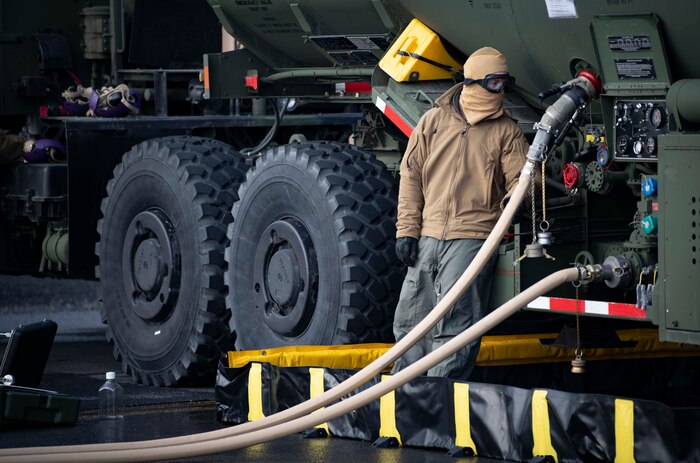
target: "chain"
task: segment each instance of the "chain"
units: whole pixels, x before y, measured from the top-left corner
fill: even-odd
[[[541,176],[542,198],[542,223],[546,222],[546,203],[545,180],[545,170],[546,158],[541,164],[541,171],[542,169]]]
[[[580,311],[579,307],[580,303],[579,294],[579,285],[575,285],[576,309],[576,345],[575,356],[579,359],[582,355],[581,349],[580,328]]]
[[[532,222],[532,243],[534,244],[536,241],[536,221],[535,198],[535,176],[533,171],[533,175],[531,177],[531,184],[530,188],[531,192],[531,200]]]

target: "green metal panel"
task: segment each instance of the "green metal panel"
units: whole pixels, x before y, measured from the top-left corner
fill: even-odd
[[[264,62],[274,68],[307,67],[320,67],[336,64],[350,64],[346,63],[336,63],[329,52],[352,53],[361,49],[373,52],[382,48],[370,43],[368,37],[383,37],[390,40],[390,33],[396,33],[411,19],[399,5],[389,7],[375,0],[332,1],[326,0],[258,0],[252,1],[208,0],[222,24],[230,34],[234,36]],[[358,40],[348,40],[346,36],[356,36]]]
[[[620,102],[630,102],[637,98],[641,98],[647,101],[654,95],[660,103],[670,85],[671,78],[660,28],[658,16],[646,14],[633,16],[600,17],[593,20],[591,30],[604,85],[604,92],[599,99],[608,140],[611,147],[617,146],[618,136],[618,126],[615,122],[614,107]],[[618,161],[629,161],[640,160],[630,155],[623,157],[617,157]]]
[[[513,263],[518,257],[515,250],[520,247],[512,243],[508,244],[503,244],[499,246],[496,264],[489,302],[489,308],[495,308],[500,306],[516,296],[520,291],[520,268],[513,266]]]
[[[645,95],[663,94],[670,85],[670,78],[665,51],[659,28],[659,19],[654,15],[642,15],[636,16],[595,18],[592,24],[592,31],[601,69],[605,94],[634,95],[643,91]]]
[[[659,138],[659,253],[660,277],[657,281],[657,288],[654,298],[654,306],[658,307],[660,339],[679,342],[700,343],[700,183],[698,179],[700,175],[700,134],[673,133]]]

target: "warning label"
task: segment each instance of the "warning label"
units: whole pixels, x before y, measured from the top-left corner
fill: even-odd
[[[578,18],[578,17],[574,0],[545,0],[549,18],[555,19],[564,18]]]
[[[615,63],[618,79],[623,80],[635,79],[636,80],[655,80],[657,76],[654,66],[653,59],[649,58],[642,58],[638,59],[615,59]]]
[[[633,52],[652,50],[650,37],[646,35],[625,35],[623,36],[609,36],[608,41],[609,47],[611,51]]]

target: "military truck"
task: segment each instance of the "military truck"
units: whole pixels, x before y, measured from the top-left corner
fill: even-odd
[[[29,157],[1,166],[0,266],[6,272],[99,279],[107,336],[124,368],[139,382],[162,385],[190,384],[213,377],[220,351],[300,344],[334,344],[392,340],[391,321],[404,270],[394,254],[398,167],[412,129],[441,93],[461,80],[460,65],[473,50],[489,44],[506,54],[516,83],[505,104],[528,137],[555,96],[567,90],[566,82],[583,72],[600,75],[603,93],[599,100],[576,114],[558,134],[544,165],[544,183],[501,246],[491,301],[494,308],[554,270],[572,264],[606,263],[614,270],[604,284],[564,288],[532,303],[517,325],[529,327],[547,324],[570,330],[572,317],[552,317],[552,311],[594,317],[594,326],[656,326],[660,340],[700,344],[697,284],[700,191],[695,180],[700,146],[700,68],[693,55],[696,0],[671,8],[650,0],[528,1],[312,0],[109,0],[58,2],[27,1],[21,4],[1,2],[3,83],[0,104],[3,129],[23,135],[52,156]],[[106,112],[75,116],[68,102],[81,87],[104,96],[121,83],[129,90],[101,100]],[[128,100],[139,107],[117,117],[108,111]]]

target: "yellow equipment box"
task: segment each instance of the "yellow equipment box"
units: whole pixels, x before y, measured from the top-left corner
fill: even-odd
[[[463,66],[449,55],[437,35],[417,19],[413,19],[389,49],[379,63],[379,67],[398,82],[449,79],[453,77],[455,73],[460,71]]]

